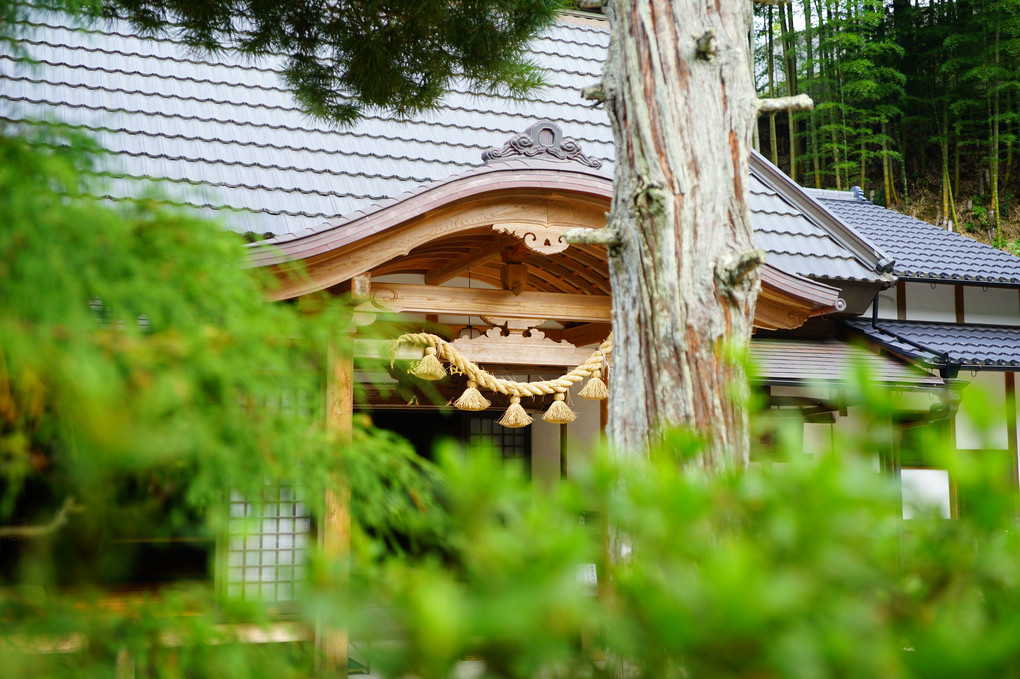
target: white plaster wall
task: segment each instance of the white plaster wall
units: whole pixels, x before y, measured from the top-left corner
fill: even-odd
[[[835,424],[823,423],[805,423],[803,437],[803,453],[816,459],[832,450],[833,442],[833,433]]]
[[[534,422],[530,426],[531,430],[532,460],[532,481],[536,491],[545,492],[551,491],[558,482],[560,474],[559,448],[560,440],[559,425],[551,424],[542,420],[540,414],[536,413]]]
[[[905,285],[906,319],[912,321],[956,322],[954,285],[936,284],[933,289],[929,283],[913,283],[907,282]],[[892,316],[895,317],[895,309]]]
[[[972,450],[985,449],[1004,450],[1008,449],[1007,430],[1005,414],[1005,393],[1004,372],[978,372],[974,377],[967,373],[961,373],[960,377],[971,382],[962,392],[963,400],[956,418],[956,448],[963,450]]]
[[[578,416],[576,420],[568,425],[568,474],[572,477],[575,472],[595,456],[601,442],[600,413],[602,401],[596,401],[581,398],[575,395],[579,388],[568,396],[568,403]]]
[[[935,516],[948,519],[951,513],[950,482],[948,470],[938,469],[902,468],[900,477],[901,481],[902,515],[904,519],[928,516]]]
[[[577,415],[577,420],[567,425],[567,456],[568,476],[573,476],[580,467],[590,461],[601,441],[600,418],[600,401],[591,401],[569,393],[567,403]],[[532,455],[532,478],[536,489],[546,491],[554,487],[560,477],[560,460],[559,456],[560,434],[560,425],[547,423],[541,419],[541,414],[536,413],[531,427]]]
[[[965,323],[979,323],[1020,326],[1020,293],[1014,289],[992,288],[984,289],[978,286],[964,286]]]
[[[896,303],[897,297],[895,285],[879,292],[878,297],[878,318],[897,319]],[[866,317],[870,317],[872,313],[872,309],[870,305],[865,314]]]

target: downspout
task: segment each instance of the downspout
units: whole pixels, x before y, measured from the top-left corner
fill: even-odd
[[[959,366],[951,366],[948,352],[940,352],[932,349],[924,345],[878,325],[878,299],[877,295],[872,305],[872,319],[871,324],[873,329],[885,335],[892,337],[897,341],[915,348],[924,351],[937,357],[937,361],[933,366],[938,368],[941,377],[946,378],[955,378],[959,370]]]

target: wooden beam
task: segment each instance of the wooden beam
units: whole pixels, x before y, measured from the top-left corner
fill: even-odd
[[[326,426],[342,443],[351,441],[353,422],[353,397],[354,379],[352,345],[341,346],[332,341],[327,349],[326,402]],[[346,586],[349,575],[349,563],[347,559],[350,549],[351,516],[350,511],[350,488],[346,480],[334,475],[333,489],[325,493],[325,513],[319,537],[320,547],[327,558],[345,561],[339,585]],[[349,636],[347,630],[330,626],[320,620],[316,630],[316,644],[323,669],[332,676],[346,678],[348,673],[349,651]]]
[[[373,288],[372,301],[358,305],[357,310],[369,312],[383,310],[395,312],[524,318],[545,318],[566,321],[609,323],[611,319],[611,300],[610,296],[533,292],[526,291],[518,295],[502,290],[478,289],[401,284],[378,283]]]
[[[599,344],[608,336],[612,329],[611,324],[603,323],[588,323],[559,331],[545,331],[547,335],[555,339],[559,339],[568,341],[577,346],[583,346],[591,344]]]
[[[430,285],[438,285],[454,278],[466,272],[470,269],[481,266],[499,257],[501,250],[507,243],[505,238],[495,238],[491,243],[470,253],[466,257],[457,259],[440,268],[429,271],[425,276],[425,284]]]

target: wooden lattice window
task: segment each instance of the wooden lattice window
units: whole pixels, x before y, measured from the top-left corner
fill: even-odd
[[[250,503],[239,494],[232,494],[230,508],[229,541],[227,552],[226,592],[229,597],[247,601],[284,602],[296,599],[298,588],[304,577],[312,526],[311,517],[306,505],[293,489],[286,486],[266,485],[261,504]]]

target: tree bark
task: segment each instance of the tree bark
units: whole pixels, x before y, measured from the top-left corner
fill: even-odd
[[[614,192],[609,225],[618,238],[609,255],[613,300],[614,350],[609,423],[610,438],[617,455],[642,455],[670,425],[688,425],[707,440],[700,464],[714,471],[746,464],[749,447],[746,404],[735,392],[747,390],[743,366],[728,360],[729,345],[747,347],[760,280],[756,269],[762,254],[753,247],[747,198],[748,158],[757,105],[744,51],[752,4],[745,2],[706,3],[696,0],[611,0],[606,10],[613,30],[604,75],[606,102],[616,141]],[[695,45],[710,31],[717,47],[713,55],[699,55]]]

